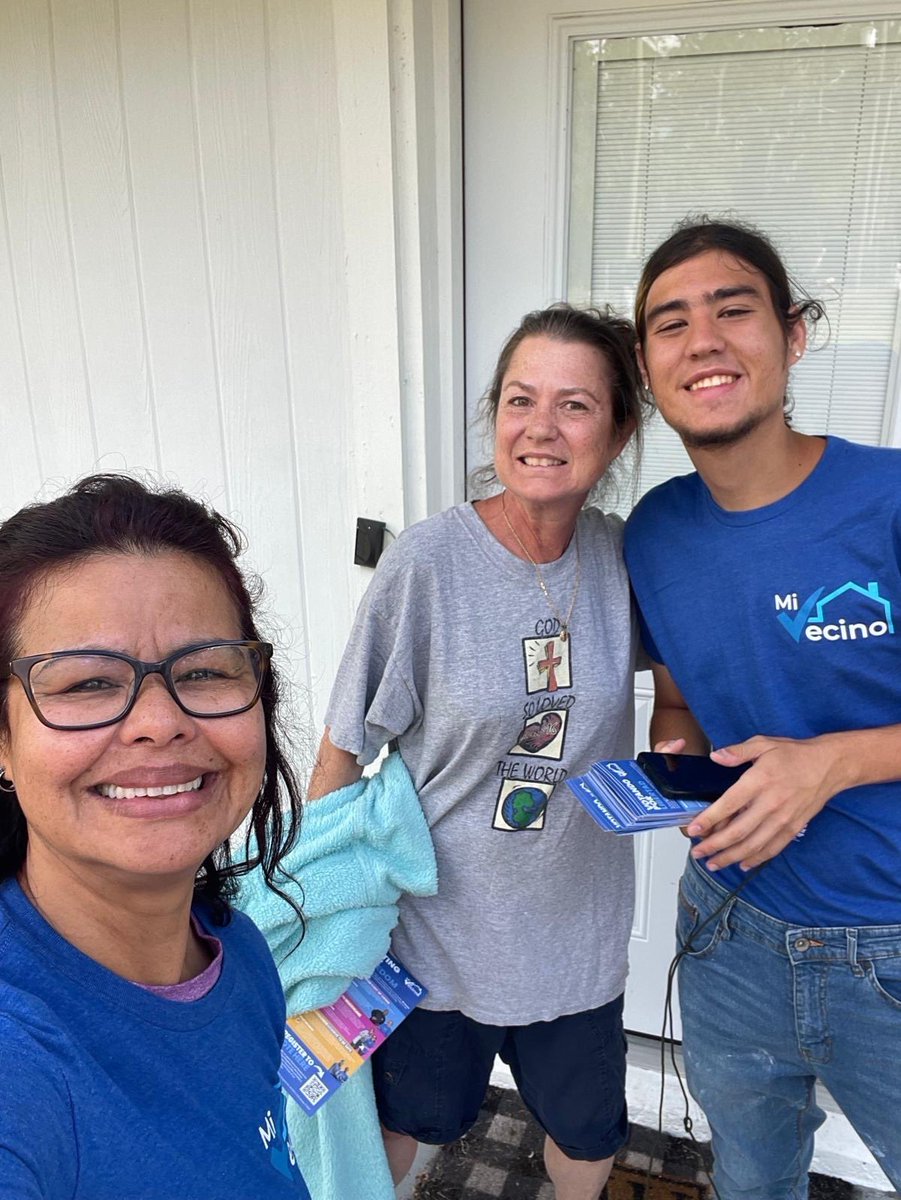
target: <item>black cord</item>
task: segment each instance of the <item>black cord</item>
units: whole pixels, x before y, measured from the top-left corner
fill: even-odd
[[[761,863],[747,874],[738,886],[726,895],[722,901],[704,921],[692,931],[685,945],[678,951],[669,964],[660,1041],[660,1087],[658,1109],[658,1135],[662,1140],[664,1112],[666,1072],[666,1054],[668,1045],[672,1069],[682,1094],[685,1108],[682,1123],[684,1130],[700,1155],[701,1146],[694,1134],[692,1118],[690,1112],[690,1098],[677,1063],[672,1004],[673,987],[680,962],[695,946],[695,940],[705,928],[713,922],[759,872],[767,864]],[[645,1179],[645,1194],[649,1195],[654,1157],[651,1153]],[[705,1168],[705,1174],[717,1200],[722,1200],[710,1174]]]

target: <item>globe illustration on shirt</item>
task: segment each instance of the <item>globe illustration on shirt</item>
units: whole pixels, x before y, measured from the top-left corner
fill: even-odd
[[[539,818],[546,805],[548,797],[545,793],[536,787],[520,786],[510,791],[503,801],[502,814],[504,821],[511,827],[515,829],[522,829],[526,828]]]

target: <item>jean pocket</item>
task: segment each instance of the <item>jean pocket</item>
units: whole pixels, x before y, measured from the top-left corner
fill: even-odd
[[[688,957],[703,958],[711,954],[723,935],[724,915],[715,909],[700,908],[686,896],[680,883],[677,910],[676,939],[678,951]]]
[[[901,953],[863,961],[867,976],[877,994],[891,1007],[901,1011]]]

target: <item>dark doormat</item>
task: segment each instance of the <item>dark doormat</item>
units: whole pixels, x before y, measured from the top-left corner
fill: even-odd
[[[412,1200],[555,1200],[543,1163],[543,1134],[514,1090],[491,1087],[476,1124],[465,1138],[441,1150],[417,1182]],[[605,1200],[712,1200],[707,1173],[711,1163],[709,1147],[633,1125],[628,1146],[621,1152],[604,1194]],[[855,1200],[876,1195],[842,1181],[812,1174],[809,1200]]]
[[[491,1087],[476,1125],[464,1139],[443,1148],[417,1183],[412,1200],[553,1200],[553,1190],[543,1166],[543,1133],[513,1090]],[[689,1143],[673,1138],[661,1138],[649,1131],[634,1126],[629,1145],[622,1153],[605,1191],[606,1200],[708,1200],[704,1176],[704,1147],[699,1152]],[[647,1172],[654,1154],[650,1182]]]

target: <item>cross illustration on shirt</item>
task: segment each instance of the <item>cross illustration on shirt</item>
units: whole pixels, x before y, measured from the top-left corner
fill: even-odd
[[[555,670],[562,662],[562,656],[554,657],[555,641],[549,641],[545,646],[545,658],[538,661],[537,666],[539,671],[547,674],[548,678],[547,687],[546,691],[555,692],[558,687]]]

